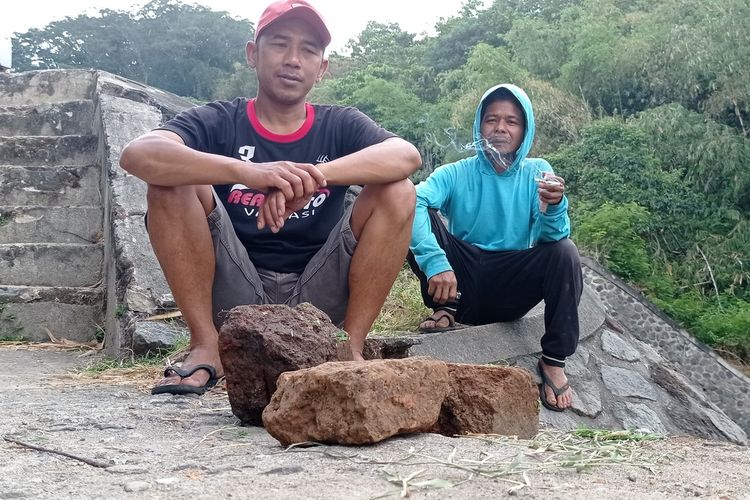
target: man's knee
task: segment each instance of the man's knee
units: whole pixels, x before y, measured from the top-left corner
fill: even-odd
[[[559,260],[565,262],[569,262],[572,264],[580,265],[580,256],[577,247],[568,237],[552,244],[551,249],[556,255]]]
[[[373,186],[373,192],[376,202],[376,209],[387,211],[394,221],[400,221],[409,222],[412,220],[416,203],[416,192],[413,184],[408,178],[397,182]]]
[[[212,190],[210,186],[197,186],[193,185],[181,186],[161,186],[149,184],[147,191],[147,207],[150,212],[159,210],[166,211],[174,210],[183,211],[184,207],[196,202],[200,202],[203,207],[206,214],[210,213],[214,206],[213,195]]]

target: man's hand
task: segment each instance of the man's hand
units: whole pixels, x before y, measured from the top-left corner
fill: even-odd
[[[458,288],[457,280],[454,272],[449,270],[432,276],[428,281],[428,293],[437,303],[442,304],[449,302],[453,302],[456,300]]]
[[[265,197],[258,216],[257,223],[258,230],[262,230],[264,227],[268,226],[274,234],[280,231],[288,217],[294,212],[304,207],[310,200],[312,196],[300,198],[295,198],[291,200],[286,200],[284,194],[278,190],[271,190]]]
[[[540,200],[540,208],[543,213],[545,212],[548,205],[555,205],[561,202],[565,189],[565,182],[563,178],[552,174],[548,172],[543,172],[543,178],[537,180],[538,192]]]
[[[326,185],[325,175],[315,166],[311,164],[297,163],[286,161],[278,162],[254,163],[248,163],[246,167],[241,169],[239,181],[249,187],[266,192],[276,189],[282,192],[286,200],[290,200],[298,198],[309,198],[316,192],[318,188]]]

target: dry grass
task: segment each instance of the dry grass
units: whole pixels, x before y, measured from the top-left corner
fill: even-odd
[[[381,334],[392,332],[416,331],[420,322],[432,312],[424,306],[422,301],[419,281],[406,265],[399,273],[380,314],[372,327],[372,331]]]
[[[404,457],[386,461],[369,458],[354,451],[350,453],[315,443],[302,443],[288,447],[285,452],[319,453],[333,459],[350,461],[356,463],[382,466],[381,472],[387,482],[399,487],[371,498],[380,498],[398,496],[405,497],[417,489],[452,488],[465,482],[481,478],[498,481],[508,485],[507,494],[513,495],[523,488],[532,486],[531,477],[544,479],[544,473],[557,469],[567,469],[582,473],[599,466],[625,466],[641,468],[652,471],[655,467],[680,458],[675,455],[656,452],[650,449],[646,442],[661,439],[661,437],[636,431],[614,431],[587,429],[579,429],[571,432],[544,431],[531,440],[520,440],[514,437],[494,435],[472,435],[459,438],[451,452],[444,456],[434,456],[412,447]],[[460,439],[479,439],[489,445],[479,456],[462,448]]]

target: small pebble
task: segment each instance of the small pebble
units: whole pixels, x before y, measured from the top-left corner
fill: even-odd
[[[147,490],[151,488],[151,484],[147,482],[143,481],[132,481],[124,484],[124,490],[127,492],[139,492]]]
[[[157,484],[162,485],[171,485],[176,483],[180,480],[179,479],[175,477],[170,477],[166,478],[163,478],[155,480]]]

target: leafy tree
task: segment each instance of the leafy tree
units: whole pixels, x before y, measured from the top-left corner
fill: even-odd
[[[549,157],[550,162],[564,176],[572,197],[595,206],[610,202],[621,204],[637,203],[650,213],[648,235],[654,247],[664,252],[684,255],[700,227],[705,223],[711,212],[703,196],[691,189],[683,180],[683,172],[678,169],[665,169],[654,154],[644,133],[635,126],[616,119],[598,120],[583,131],[582,139],[577,145],[565,147]]]
[[[215,91],[213,97],[217,99],[227,100],[231,100],[237,97],[254,97],[257,93],[257,89],[258,85],[256,72],[246,64],[236,62],[233,66],[233,72],[223,79],[217,82]]]
[[[654,103],[678,102],[688,109],[701,112],[705,111],[718,120],[739,129],[747,137],[750,114],[750,67],[742,62],[750,59],[750,46],[747,42],[750,31],[750,4],[744,0],[670,0],[658,3],[652,15],[648,19],[648,31],[653,39],[645,64],[654,94]]]
[[[210,99],[218,81],[233,72],[233,63],[244,60],[243,50],[245,43],[252,35],[252,24],[245,20],[236,20],[224,12],[215,12],[201,6],[191,6],[169,0],[153,0],[136,13],[102,10],[99,17],[79,16],[54,22],[42,29],[34,29],[22,34],[16,34],[13,57],[18,70],[58,68],[90,68],[104,70],[182,95],[205,99]]]
[[[493,46],[500,46],[504,44],[502,35],[510,29],[512,22],[512,10],[493,7],[487,10],[482,10],[481,0],[468,0],[463,6],[460,15],[441,20],[436,26],[438,36],[428,41],[425,53],[425,65],[434,68],[439,72],[458,68],[465,63],[470,52],[478,43],[483,43]]]
[[[633,122],[643,131],[655,154],[666,168],[676,168],[684,172],[684,179],[691,188],[707,196],[707,201],[717,207],[723,207],[729,211],[738,210],[746,216],[750,215],[750,171],[747,167],[750,156],[750,141],[734,128],[714,122],[702,114],[686,109],[678,104],[671,104],[648,110],[634,117]]]

